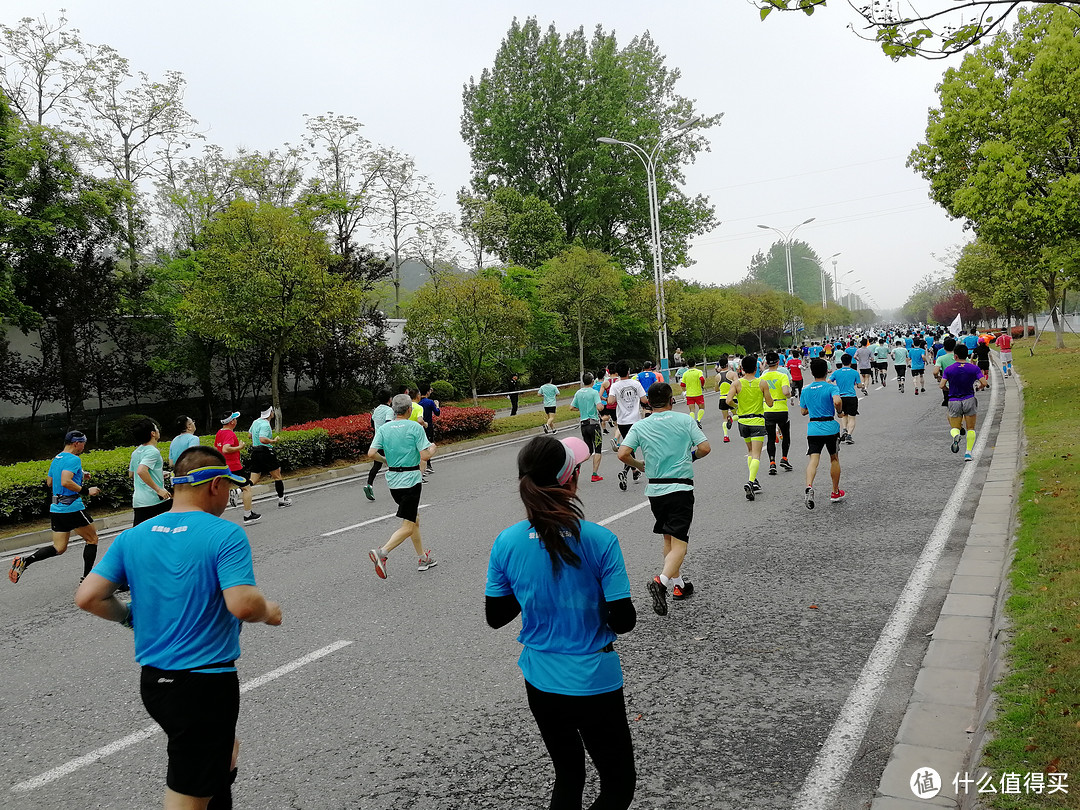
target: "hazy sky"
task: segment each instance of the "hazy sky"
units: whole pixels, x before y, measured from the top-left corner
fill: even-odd
[[[52,8],[37,0],[4,0],[1,20],[11,26],[24,15],[57,17],[61,4],[86,41],[111,45],[152,77],[174,68],[188,79],[186,103],[210,141],[232,152],[238,145],[261,150],[299,141],[306,115],[331,111],[358,117],[369,140],[409,152],[442,193],[445,209],[454,210],[454,193],[468,181],[470,160],[459,133],[462,84],[490,65],[513,17],[536,16],[543,27],[553,22],[562,33],[583,25],[588,33],[599,23],[624,43],[648,29],[670,66],[682,71],[676,92],[694,99],[701,114],[725,113],[722,125],[708,132],[713,149],[686,170],[688,193],[705,193],[715,205],[720,227],[695,241],[691,255],[697,262],[680,275],[717,284],[739,281],[755,251],[768,249],[776,234],[755,227],[759,222],[787,230],[811,216],[817,219],[797,232],[824,257],[840,251],[838,273],[860,281],[883,309],[901,305],[920,276],[945,269],[936,258],[967,239],[960,226],[928,199],[926,182],[904,166],[909,152],[924,135],[927,110],[938,103],[935,88],[945,68],[957,60],[889,62],[874,43],[861,41],[847,26],[859,20],[842,0],[811,16],[775,13],[764,23],[747,0],[520,2],[447,3],[418,0],[409,3],[252,0],[193,0],[158,10],[158,4],[125,0],[63,0]]]

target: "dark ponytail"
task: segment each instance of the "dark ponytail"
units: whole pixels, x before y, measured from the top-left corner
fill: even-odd
[[[584,516],[579,498],[557,482],[557,476],[566,460],[566,450],[560,441],[548,436],[538,436],[524,446],[518,456],[519,480],[519,493],[525,507],[527,519],[536,530],[551,560],[553,574],[557,576],[563,563],[576,567],[580,566],[581,558],[573,549],[563,532],[568,532],[576,543],[580,542],[580,522]]]

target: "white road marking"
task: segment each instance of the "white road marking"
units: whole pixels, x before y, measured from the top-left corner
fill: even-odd
[[[644,501],[623,511],[609,517],[599,522],[598,525],[605,526],[621,518],[636,512],[649,505],[649,501]]]
[[[72,773],[92,763],[130,747],[161,733],[161,729],[157,724],[153,724],[82,756],[67,762],[42,774],[11,787],[11,792],[22,793],[34,790]],[[292,671],[353,643],[348,640],[340,640],[241,685],[239,692],[243,693],[259,687]]]
[[[379,522],[396,517],[396,513],[392,513],[365,521],[328,532],[321,535],[323,537],[328,537],[356,529]],[[427,508],[431,504],[420,504],[418,509]]]
[[[976,462],[965,463],[952,492],[884,628],[804,782],[794,806],[799,810],[827,810],[836,806],[837,795],[858,752],[877,704],[923,599],[958,515],[994,422],[999,386],[992,386],[988,423],[978,431],[974,455]]]

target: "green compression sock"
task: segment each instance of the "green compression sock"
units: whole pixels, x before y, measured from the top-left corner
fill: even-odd
[[[749,466],[749,479],[751,482],[756,481],[757,476],[760,465],[760,460],[758,459],[750,458],[748,466]]]
[[[959,428],[952,428],[950,431],[950,435],[954,438],[955,438],[961,435],[961,432]]]
[[[968,429],[966,437],[966,452],[970,454],[972,450],[975,443],[976,435],[976,431],[973,429]]]

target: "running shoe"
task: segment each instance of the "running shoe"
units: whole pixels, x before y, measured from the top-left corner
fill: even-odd
[[[365,485],[363,488],[364,496],[370,501],[375,501],[375,498],[372,485]]]
[[[772,476],[777,475],[777,466],[775,461],[771,461],[770,464],[768,474]]]
[[[727,419],[727,427],[730,431],[733,425],[733,418],[729,416]]]
[[[811,510],[815,508],[815,493],[813,487],[806,487],[804,498],[806,507]]]
[[[917,387],[915,390],[915,395],[917,396],[919,394],[919,390]]]
[[[845,490],[840,490],[831,493],[830,498],[831,503],[837,503],[841,501],[845,498],[846,494]]]
[[[950,448],[951,452],[955,454],[959,452],[960,442],[960,435],[958,434],[953,437]]]
[[[426,471],[422,473],[421,483],[425,484],[428,483],[428,477]]]
[[[17,556],[13,560],[9,573],[9,580],[14,584],[18,582],[25,568],[25,559],[21,556]]]
[[[755,492],[754,488],[750,482],[748,482],[743,486],[745,494],[747,500],[751,501],[755,501]]]
[[[230,489],[229,496],[229,507],[234,508],[239,505],[238,492],[234,489]]]
[[[627,490],[627,470],[623,469],[618,475],[619,485],[620,490],[625,491]]]
[[[545,435],[549,433],[549,429],[546,423],[542,425],[543,431]]]
[[[927,392],[926,391],[925,387],[921,387],[921,392],[923,393]]]
[[[730,438],[727,436],[726,435],[723,439],[724,444],[725,443],[729,443],[730,442]]]
[[[387,578],[387,557],[380,555],[378,549],[373,549],[369,551],[369,559],[375,564],[375,571],[378,577],[385,579]]]
[[[290,496],[285,496],[278,499],[278,507],[283,508],[292,507],[293,503]]]
[[[553,427],[551,430],[551,434],[554,435],[558,433],[558,429]]]
[[[249,515],[245,515],[243,518],[243,525],[249,525],[253,524],[257,522],[261,519],[261,514],[253,512]]]
[[[673,585],[672,592],[673,590],[672,597],[674,601],[681,601],[686,599],[693,595],[694,591],[694,586],[690,581],[684,580],[683,586]]]
[[[755,492],[761,492],[762,488],[759,481],[755,479],[751,484]]]
[[[965,459],[964,457],[965,462],[968,462],[973,461],[973,457],[971,453],[965,453]]]
[[[667,599],[667,589],[660,580],[659,576],[655,576],[648,584],[648,590],[651,596],[654,612],[661,616],[665,616],[668,612]]]
[[[424,556],[418,559],[418,571],[425,571],[437,565],[437,561],[429,550],[427,550]],[[384,571],[385,569],[385,557],[384,559]]]
[[[641,474],[641,471],[634,469],[632,475],[633,481],[637,482],[640,478]]]
[[[611,440],[611,448],[613,452],[617,452],[620,446],[620,442],[618,438],[613,436]]]
[[[846,442],[847,439],[849,435],[847,431],[844,431],[839,437],[838,441],[841,442]]]
[[[603,477],[595,473],[593,473],[591,477],[591,481],[594,482],[598,482],[603,480]]]
[[[848,434],[845,440],[846,444],[850,445],[854,444],[854,440],[852,435]]]
[[[780,467],[787,471],[793,471],[793,467],[787,458],[788,457],[782,457],[779,463]]]

